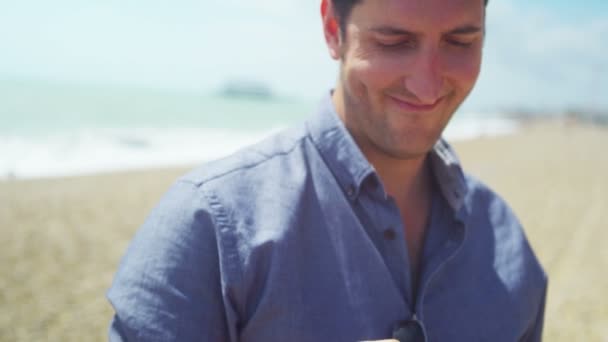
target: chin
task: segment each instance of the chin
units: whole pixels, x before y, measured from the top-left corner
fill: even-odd
[[[425,149],[419,149],[405,148],[403,149],[392,149],[386,152],[390,155],[390,156],[396,159],[405,160],[410,160],[423,158],[430,151]]]
[[[419,158],[425,155],[432,149],[436,142],[438,138],[434,139],[426,137],[417,137],[414,139],[394,139],[392,144],[388,144],[386,150],[390,155],[399,159],[414,159]]]

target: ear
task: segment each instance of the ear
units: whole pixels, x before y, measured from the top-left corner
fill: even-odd
[[[334,60],[339,60],[341,56],[340,51],[340,46],[341,42],[340,31],[336,14],[334,10],[333,5],[331,0],[322,0],[321,5],[321,12],[324,36],[331,56]]]

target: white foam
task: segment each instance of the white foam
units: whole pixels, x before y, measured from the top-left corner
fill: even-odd
[[[192,165],[224,156],[240,148],[258,141],[280,129],[279,127],[261,132],[246,132],[224,129],[182,128],[161,129],[155,128],[121,129],[82,129],[62,134],[56,133],[43,136],[24,136],[10,135],[0,136],[0,178],[31,178],[56,177],[122,170]],[[516,121],[493,116],[485,117],[477,115],[454,119],[447,128],[444,135],[451,141],[509,134],[517,131],[518,125]]]
[[[58,134],[40,137],[0,136],[0,177],[33,178],[56,177],[122,170],[195,164],[224,156],[242,147],[253,143],[272,133],[275,129],[264,132],[246,133],[227,130],[195,129],[145,129],[127,130],[88,129],[66,134]]]
[[[444,135],[449,141],[464,140],[469,140],[484,137],[491,137],[512,134],[518,132],[520,124],[515,120],[495,115],[470,114],[463,117],[457,117],[445,128]]]

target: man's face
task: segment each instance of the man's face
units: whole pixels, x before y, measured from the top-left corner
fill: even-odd
[[[334,14],[330,4],[324,15],[325,36],[332,56],[341,61],[339,82],[335,90],[333,99],[338,113],[365,154],[378,153],[400,159],[409,159],[424,156],[433,146],[453,114],[474,86],[480,69],[485,19],[485,8],[482,0],[364,0],[353,7],[342,35],[328,21]]]

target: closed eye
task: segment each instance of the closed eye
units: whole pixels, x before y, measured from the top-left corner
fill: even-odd
[[[453,39],[447,39],[446,42],[454,46],[463,47],[469,47],[473,45],[473,41],[468,41]]]
[[[382,48],[394,49],[403,48],[411,48],[415,47],[415,43],[413,40],[409,39],[400,39],[398,40],[378,40],[377,39],[376,44]]]

